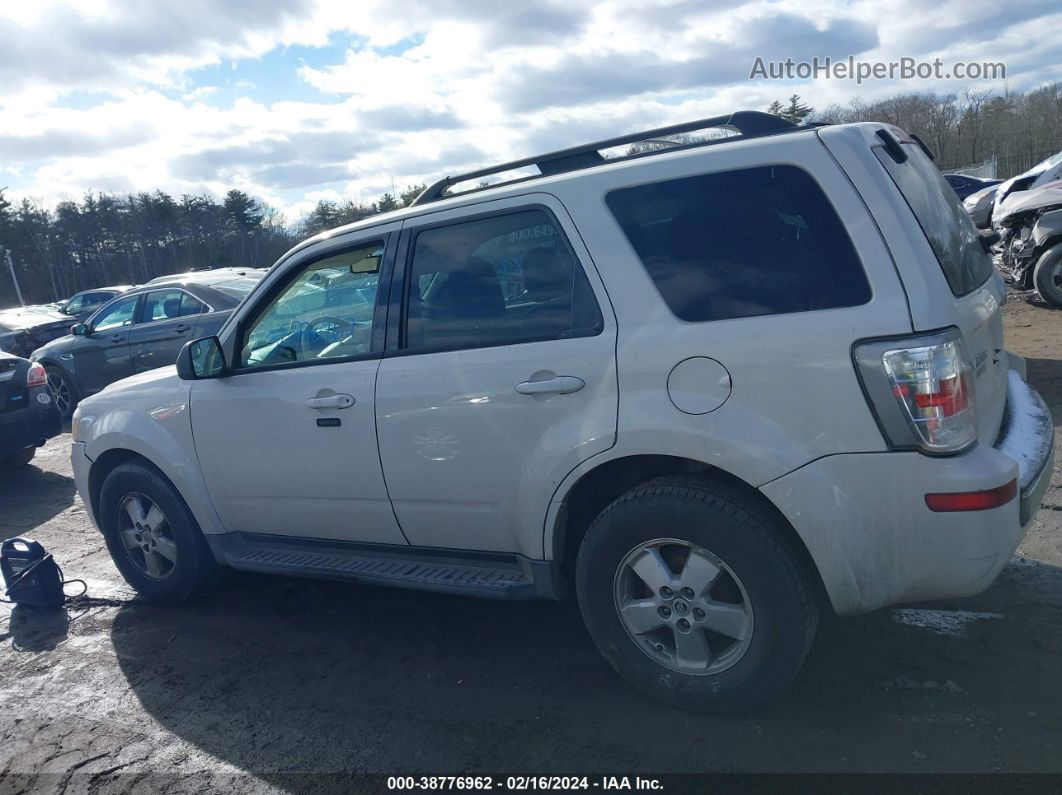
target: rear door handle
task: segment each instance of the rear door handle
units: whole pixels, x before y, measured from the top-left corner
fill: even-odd
[[[328,396],[309,398],[306,402],[309,407],[316,409],[332,408],[339,409],[345,409],[355,404],[355,398],[348,394],[336,394]]]
[[[585,386],[585,382],[580,378],[572,376],[557,376],[549,379],[538,381],[525,381],[516,385],[515,389],[519,394],[529,395],[548,394],[552,393],[567,394],[577,392]]]

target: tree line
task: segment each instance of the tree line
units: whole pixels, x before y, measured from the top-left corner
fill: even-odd
[[[230,190],[222,199],[203,194],[174,197],[162,191],[122,195],[89,192],[78,201],[65,200],[50,208],[29,198],[13,203],[0,188],[0,247],[10,250],[26,303],[48,302],[70,296],[79,290],[114,284],[142,283],[157,276],[194,269],[229,266],[260,267],[271,265],[283,252],[308,235],[408,205],[425,186],[413,185],[395,195],[387,193],[374,202],[321,201],[303,218],[292,224],[276,211],[241,190]],[[1062,82],[1026,92],[907,93],[872,102],[857,100],[816,110],[798,95],[771,104],[767,110],[796,122],[844,123],[858,121],[885,121],[917,134],[936,153],[937,163],[944,171],[996,158],[1001,178],[1019,173],[1062,148]],[[0,261],[0,308],[17,304],[14,287],[4,262]]]
[[[1028,92],[995,92],[970,89],[957,93],[911,92],[871,102],[856,99],[846,104],[833,104],[817,110],[807,105],[795,94],[786,105],[777,101],[766,109],[796,122],[845,123],[863,121],[888,122],[919,136],[935,154],[937,165],[943,170],[956,169],[996,158],[998,177],[1004,178],[1018,174],[1062,149],[1062,83],[1056,82]]]

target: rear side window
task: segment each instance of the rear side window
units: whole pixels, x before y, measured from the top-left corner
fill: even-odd
[[[486,347],[596,335],[602,331],[603,320],[591,286],[562,232],[545,211],[531,208],[419,231],[415,238],[406,308],[405,348],[436,351]]]
[[[816,182],[804,170],[788,165],[773,165],[703,175],[615,190],[607,196],[606,202],[672,313],[684,321],[699,322],[856,306],[869,302],[872,293],[860,261],[840,219]]]
[[[953,293],[957,296],[966,295],[984,283],[992,275],[992,263],[980,243],[978,231],[957,196],[932,162],[917,144],[902,144],[903,150],[908,156],[906,162],[898,163],[881,147],[876,147],[874,151],[905,199],[927,239]]]

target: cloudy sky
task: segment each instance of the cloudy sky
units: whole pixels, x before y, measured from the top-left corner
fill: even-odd
[[[245,189],[296,219],[320,198],[373,199],[382,192],[468,168],[636,129],[769,104],[796,91],[817,107],[858,97],[869,99],[903,90],[961,90],[968,82],[771,82],[747,79],[755,59],[857,58],[866,61],[940,57],[946,62],[1003,61],[1011,89],[1023,90],[1062,78],[1062,9],[1056,0],[725,0],[390,0],[4,0],[0,5],[0,187],[50,203],[90,190],[122,192],[160,188],[176,193]],[[1003,87],[982,81],[974,87]]]

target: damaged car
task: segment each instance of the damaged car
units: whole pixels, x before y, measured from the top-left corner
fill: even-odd
[[[0,352],[5,352],[28,358],[33,350],[70,333],[72,322],[71,318],[53,306],[26,306],[0,310]]]
[[[1057,180],[1037,190],[1025,191],[1012,197],[998,210],[993,222],[993,229],[1001,236],[995,248],[997,266],[1016,287],[1023,289],[1035,289],[1045,302],[1056,308],[1062,308],[1062,180]]]

